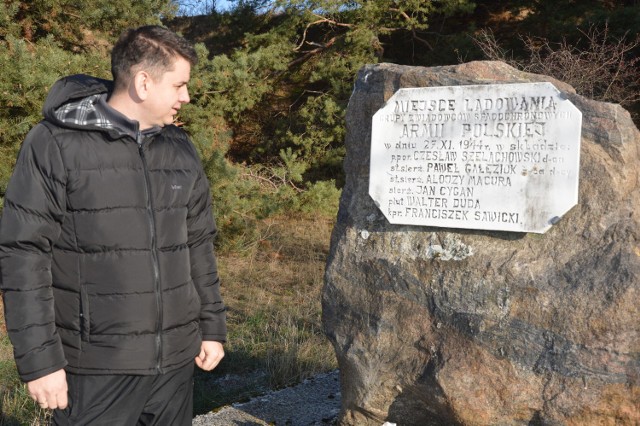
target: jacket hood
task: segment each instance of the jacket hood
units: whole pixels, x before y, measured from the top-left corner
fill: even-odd
[[[52,87],[48,95],[43,108],[43,115],[46,120],[62,127],[106,132],[112,140],[124,136],[129,136],[137,140],[139,129],[139,122],[130,119],[108,105],[107,99],[113,88],[113,82],[82,74],[78,74],[60,79]],[[140,132],[146,136],[159,132],[161,127],[154,127]]]
[[[55,115],[55,111],[66,104],[74,101],[78,101],[91,96],[111,93],[114,84],[110,81],[82,74],[78,74],[63,78],[57,81],[50,90],[45,101],[43,109],[43,115],[45,119],[58,123],[59,121]]]

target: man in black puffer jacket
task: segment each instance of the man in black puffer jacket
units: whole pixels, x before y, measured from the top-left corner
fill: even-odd
[[[220,294],[213,242],[216,231],[211,209],[209,186],[197,153],[184,132],[172,123],[181,106],[190,101],[187,89],[191,67],[198,60],[193,47],[175,33],[158,26],[147,26],[125,32],[114,47],[111,58],[114,83],[83,75],[64,78],[53,86],[44,105],[44,120],[34,127],[23,143],[7,192],[0,227],[0,266],[7,327],[20,376],[28,385],[30,395],[44,408],[54,409],[54,424],[128,425],[141,424],[176,425],[191,424],[193,364],[211,371],[224,355],[222,344],[226,338],[225,309]]]

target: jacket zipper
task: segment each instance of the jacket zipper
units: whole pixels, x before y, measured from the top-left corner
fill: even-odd
[[[142,134],[138,130],[136,140],[142,162],[145,180],[145,191],[147,216],[150,229],[152,258],[157,310],[157,320],[156,335],[155,339],[157,356],[156,361],[156,369],[158,373],[162,373],[162,367],[161,363],[162,357],[162,336],[163,308],[162,292],[160,286],[160,282],[159,263],[157,255],[157,239],[155,227],[156,222],[153,207],[153,201],[151,195],[151,185],[148,167],[143,147]]]

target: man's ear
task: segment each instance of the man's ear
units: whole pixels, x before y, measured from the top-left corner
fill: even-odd
[[[148,72],[144,71],[138,71],[134,76],[133,83],[133,87],[138,99],[142,101],[146,100],[148,96],[151,86],[152,81],[151,77]]]

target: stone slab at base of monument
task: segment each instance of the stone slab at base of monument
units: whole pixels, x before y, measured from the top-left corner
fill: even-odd
[[[424,68],[382,64],[364,67],[359,73],[347,113],[346,181],[331,242],[323,292],[323,326],[335,348],[341,373],[342,399],[341,425],[381,425],[386,421],[404,425],[640,425],[640,133],[625,110],[616,105],[597,102],[581,97],[570,86],[549,77],[520,72],[500,62],[474,62],[455,66]],[[579,165],[556,168],[580,173],[577,204],[533,233],[525,227],[508,230],[473,229],[469,222],[403,224],[390,222],[383,209],[414,213],[374,199],[370,193],[371,164],[373,117],[400,88],[447,87],[514,83],[550,83],[583,114],[579,154]],[[540,127],[512,131],[515,140],[534,139]],[[473,191],[466,198],[479,200],[458,208],[472,214],[484,201]],[[453,175],[454,167],[464,175],[465,162],[455,160],[439,175]],[[418,160],[402,158],[396,166],[427,167]],[[479,129],[478,139],[497,135],[495,128]],[[546,135],[551,143],[565,144],[566,136]],[[390,157],[380,163],[382,168],[394,166]],[[410,200],[404,195],[389,198],[404,203]],[[530,172],[538,165],[533,159],[525,168]],[[417,149],[402,144],[411,156]],[[410,128],[405,136],[421,137]],[[505,205],[511,195],[505,190]],[[447,103],[433,107],[451,108]],[[392,188],[406,188],[393,182]]]

